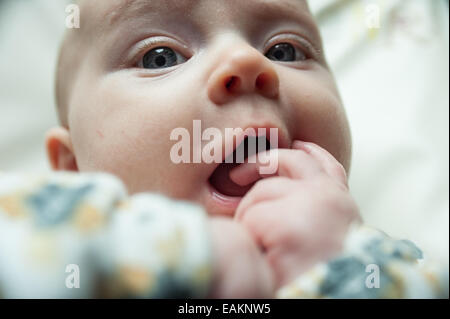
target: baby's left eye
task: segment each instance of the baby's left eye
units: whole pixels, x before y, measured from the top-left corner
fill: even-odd
[[[140,63],[142,68],[149,69],[160,69],[167,68],[186,62],[186,58],[185,58],[180,54],[172,49],[168,47],[159,47],[154,49],[153,49],[146,53],[142,59]]]
[[[275,61],[284,62],[299,61],[303,61],[307,59],[306,54],[291,44],[289,43],[281,43],[271,47],[265,55],[268,58]]]

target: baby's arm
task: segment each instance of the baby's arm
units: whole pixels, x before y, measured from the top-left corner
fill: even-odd
[[[201,208],[184,202],[176,202],[156,194],[142,194],[128,197],[122,183],[112,176],[103,174],[76,174],[62,173],[39,177],[0,173],[0,296],[8,298],[31,298],[150,297],[203,297],[209,295],[216,297],[240,296],[245,297],[264,297],[272,293],[271,279],[256,246],[243,227],[234,222],[208,218]],[[258,269],[244,282],[230,279],[239,278],[239,274],[233,274],[225,264],[232,264],[237,246],[247,258],[246,266]]]

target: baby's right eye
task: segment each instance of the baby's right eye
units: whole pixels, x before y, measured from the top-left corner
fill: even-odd
[[[188,60],[179,53],[172,49],[168,47],[158,47],[151,50],[144,55],[140,62],[140,67],[147,69],[160,69],[167,68],[183,63]]]

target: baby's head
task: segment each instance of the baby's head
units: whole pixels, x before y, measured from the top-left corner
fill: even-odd
[[[190,151],[195,152],[194,120],[201,121],[202,129],[217,128],[225,138],[225,128],[279,128],[279,148],[290,148],[293,140],[309,141],[324,147],[339,160],[348,171],[351,157],[351,139],[345,112],[331,73],[325,60],[318,29],[305,0],[113,0],[94,1],[84,0],[79,2],[81,11],[81,28],[68,31],[63,44],[58,67],[56,91],[58,109],[61,127],[50,130],[47,137],[47,148],[51,164],[56,170],[98,171],[109,172],[121,178],[131,193],[154,191],[176,198],[190,200],[200,203],[212,214],[233,214],[236,199],[243,195],[231,185],[226,176],[220,176],[224,166],[217,163],[176,163],[170,153],[177,142],[170,139],[175,129],[185,129],[190,135]],[[226,143],[216,139],[222,149]],[[203,139],[201,147],[211,142]]]

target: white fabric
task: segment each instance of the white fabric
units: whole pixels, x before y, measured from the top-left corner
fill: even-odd
[[[449,140],[449,77],[448,8],[446,0],[310,0],[310,6],[319,19],[330,64],[335,73],[347,110],[353,133],[354,153],[350,184],[366,222],[384,230],[393,236],[409,238],[425,250],[425,256],[432,256],[448,263],[449,233]],[[65,26],[65,1],[31,0],[6,1],[0,9],[0,170],[15,171],[48,171],[44,149],[44,132],[56,122],[53,103],[53,79],[58,43]],[[370,30],[367,26],[373,11],[366,12],[375,3],[380,9],[380,29]]]
[[[425,257],[433,257],[448,263],[449,233],[449,51],[448,33],[449,27],[447,2],[438,0],[431,1],[421,0],[335,1],[323,0],[335,6],[319,6],[322,1],[312,0],[311,5],[320,22],[327,56],[334,71],[347,111],[353,133],[354,153],[350,182],[351,188],[366,222],[382,229],[391,235],[411,239],[425,251]],[[379,29],[369,29],[371,14],[365,10],[375,3],[380,9]]]

